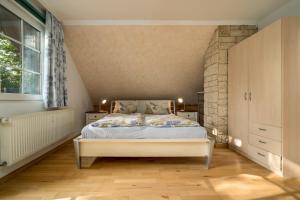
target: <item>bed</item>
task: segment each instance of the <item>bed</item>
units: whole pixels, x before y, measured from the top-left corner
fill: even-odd
[[[82,158],[89,157],[206,157],[206,167],[209,168],[211,162],[214,144],[215,140],[214,136],[208,135],[205,128],[200,126],[197,122],[182,118],[175,115],[176,111],[175,101],[171,100],[139,100],[121,101],[111,101],[111,113],[102,119],[87,125],[82,130],[81,135],[73,140],[76,156],[76,161],[78,168],[82,168]]]

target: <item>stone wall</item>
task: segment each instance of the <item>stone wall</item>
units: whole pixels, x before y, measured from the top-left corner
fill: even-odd
[[[219,26],[215,32],[210,42],[207,50],[205,55],[204,78],[204,125],[207,129],[210,134],[212,132],[217,133],[217,143],[227,143],[228,139],[228,128],[227,124],[228,116],[227,112],[228,108],[227,99],[227,81],[228,73],[227,75],[228,61],[228,49],[239,42],[253,34],[258,31],[256,25],[246,25],[232,26],[226,25],[224,26]]]

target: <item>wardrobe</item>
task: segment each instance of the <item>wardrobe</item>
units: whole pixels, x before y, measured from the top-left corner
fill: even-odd
[[[229,51],[228,58],[229,62],[228,69],[228,120],[229,142],[230,147],[245,156],[263,166],[281,175],[292,177],[300,177],[300,17],[286,17],[277,21],[233,47]]]

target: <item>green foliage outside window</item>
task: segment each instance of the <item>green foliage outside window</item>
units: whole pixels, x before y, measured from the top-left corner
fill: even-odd
[[[20,53],[21,51],[17,43],[15,43],[1,35],[0,36],[0,76],[1,92],[10,93],[18,93],[22,90],[20,88],[22,84],[21,57]]]

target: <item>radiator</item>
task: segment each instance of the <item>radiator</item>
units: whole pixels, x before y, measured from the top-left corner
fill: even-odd
[[[48,111],[32,113],[21,115],[15,116],[8,119],[3,120],[0,124],[0,160],[6,162],[8,166],[12,165],[24,159],[46,147],[57,142],[62,139],[73,133],[73,122],[74,114],[72,109],[61,109],[63,110]]]

